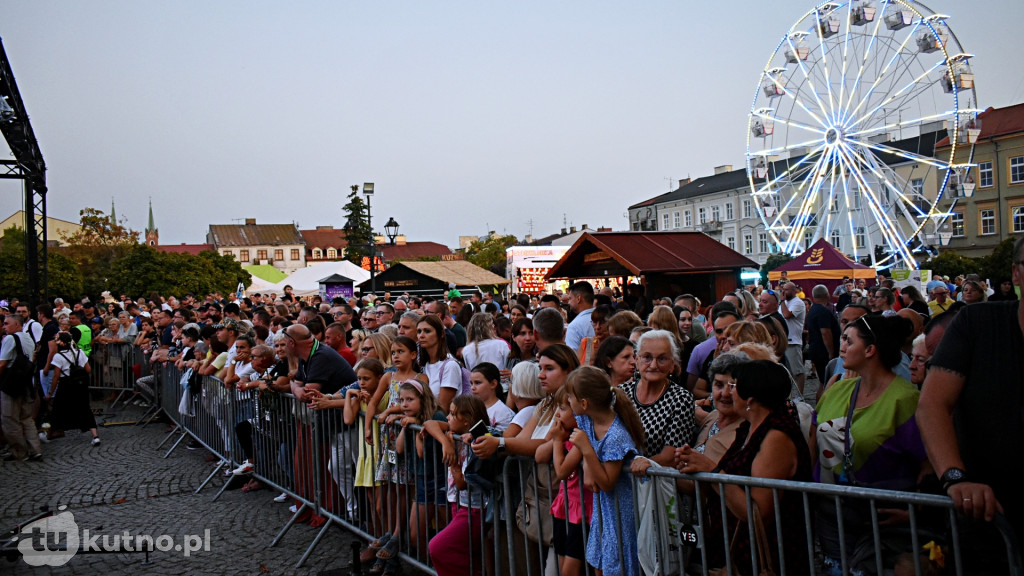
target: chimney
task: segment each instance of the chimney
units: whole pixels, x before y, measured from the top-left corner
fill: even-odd
[[[577,232],[577,228],[575,226],[571,226],[573,227],[570,227],[570,233],[575,233]]]
[[[733,171],[733,165],[722,165],[714,168],[714,175],[718,175],[722,174]]]
[[[327,225],[320,225],[316,226],[316,231],[330,231],[334,230],[333,226]]]
[[[687,184],[691,183],[691,178],[687,177],[687,178],[679,180],[679,187],[681,188]]]
[[[612,228],[608,227],[599,227],[597,230],[597,232],[611,232],[612,230]]]
[[[254,218],[246,218],[245,221],[245,225],[256,225],[256,219]]]
[[[533,236],[531,234],[527,234],[524,239],[524,243],[527,244],[532,244],[533,240]]]
[[[561,235],[567,235],[567,231],[565,227],[561,228]]]
[[[583,224],[580,228],[581,231],[584,231],[588,229],[588,225],[587,224]]]

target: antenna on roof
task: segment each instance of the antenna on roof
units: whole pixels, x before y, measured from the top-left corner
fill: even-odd
[[[666,177],[663,179],[667,180],[668,184],[668,187],[671,192],[672,189],[672,185],[674,181],[675,180],[671,177]]]
[[[527,223],[529,231],[529,234],[532,238],[533,233],[534,223],[533,219],[531,218]]]
[[[235,223],[240,222],[244,222],[245,218],[234,218],[230,220]]]

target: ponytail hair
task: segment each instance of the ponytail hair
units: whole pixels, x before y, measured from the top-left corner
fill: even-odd
[[[603,370],[594,366],[582,366],[570,373],[565,386],[570,394],[580,400],[587,400],[589,404],[599,409],[612,410],[622,421],[634,442],[638,455],[643,455],[643,450],[645,435],[639,415],[629,396],[619,387],[613,387],[609,375]]]

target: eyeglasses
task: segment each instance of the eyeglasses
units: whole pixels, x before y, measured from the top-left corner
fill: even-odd
[[[378,316],[386,314],[386,311],[376,311],[372,314],[374,314]]]
[[[644,354],[638,357],[641,364],[649,365],[655,361],[659,366],[664,366],[671,365],[674,361],[673,357],[667,356],[660,356],[656,358],[649,354]]]
[[[856,322],[862,322],[869,332],[872,339],[877,341],[877,337],[867,320],[867,316],[865,315],[859,318]]]
[[[375,350],[375,348],[371,346],[367,347],[361,347],[360,350],[364,353],[371,352]]]

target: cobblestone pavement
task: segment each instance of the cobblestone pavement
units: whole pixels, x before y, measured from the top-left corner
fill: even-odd
[[[348,565],[351,536],[338,527],[331,528],[302,568],[294,567],[319,530],[303,524],[294,525],[276,548],[267,546],[289,518],[288,505],[272,502],[277,493],[267,489],[251,493],[228,489],[215,503],[212,499],[223,482],[220,474],[198,494],[193,493],[215,466],[204,450],[190,451],[183,444],[166,459],[162,458],[170,443],[159,451],[155,448],[168,432],[168,425],[155,422],[144,428],[132,425],[100,426],[101,446],[91,447],[88,433],[68,432],[66,436],[43,446],[43,462],[0,462],[0,484],[5,495],[0,500],[0,528],[5,531],[33,516],[41,507],[66,505],[81,530],[89,529],[92,534],[118,534],[171,535],[179,544],[186,535],[203,535],[206,529],[210,532],[209,551],[198,551],[185,559],[183,552],[153,552],[147,565],[143,554],[78,554],[61,567],[34,568],[19,559],[12,564],[0,558],[0,574],[18,575],[53,574],[165,575],[202,574],[245,575],[311,574]],[[98,424],[134,420],[142,411],[135,407],[97,415]]]

